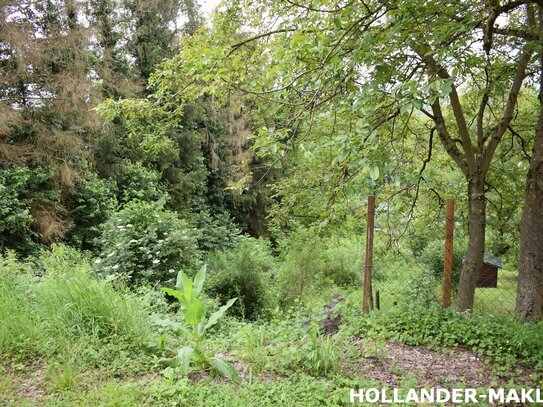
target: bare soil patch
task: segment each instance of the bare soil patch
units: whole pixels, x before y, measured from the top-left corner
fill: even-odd
[[[345,363],[342,367],[351,375],[388,384],[391,387],[399,387],[407,374],[411,373],[415,375],[417,380],[417,387],[450,387],[461,384],[471,388],[497,386],[512,382],[518,385],[530,385],[530,375],[534,372],[528,368],[519,366],[506,376],[496,376],[492,365],[486,363],[473,352],[460,348],[446,350],[441,352],[430,349],[424,346],[411,346],[394,342],[386,342],[378,357],[371,357],[363,358],[352,363]],[[364,354],[367,350],[368,344],[361,340],[357,340],[354,344]]]

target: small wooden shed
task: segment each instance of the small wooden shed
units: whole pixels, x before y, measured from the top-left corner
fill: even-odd
[[[476,287],[487,288],[496,288],[498,280],[498,269],[502,268],[502,265],[498,257],[492,255],[488,253],[484,253],[484,261],[478,282]]]

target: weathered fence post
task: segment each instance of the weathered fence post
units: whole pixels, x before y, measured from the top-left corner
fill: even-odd
[[[368,313],[372,307],[372,271],[373,249],[374,224],[375,210],[375,196],[371,194],[368,198],[367,225],[366,243],[365,254],[364,274],[363,297],[363,313]]]
[[[454,223],[454,199],[446,199],[446,226],[444,264],[443,291],[443,307],[448,308],[451,304],[452,278],[453,254],[453,245]]]

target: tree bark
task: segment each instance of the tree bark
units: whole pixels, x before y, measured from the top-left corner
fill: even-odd
[[[524,206],[520,230],[520,255],[516,307],[516,313],[519,318],[530,321],[538,320],[541,314],[542,301],[541,292],[543,281],[543,124],[543,118],[540,118],[535,141],[530,167],[528,172]]]
[[[531,161],[526,180],[525,198],[520,228],[520,251],[518,283],[517,288],[516,313],[519,318],[529,321],[535,321],[540,318],[542,311],[543,267],[543,51],[540,47],[539,56],[540,71],[539,76],[539,88],[540,108],[538,124],[536,129]],[[543,8],[539,5],[539,41],[543,43]]]
[[[460,278],[457,297],[457,308],[459,312],[473,310],[476,285],[479,278],[483,262],[485,245],[486,205],[486,201],[484,191],[484,176],[480,174],[472,177],[468,180],[468,234],[469,240],[467,252],[465,256]]]

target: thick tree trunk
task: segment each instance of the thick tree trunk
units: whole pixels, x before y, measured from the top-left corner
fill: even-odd
[[[473,310],[476,285],[479,278],[484,258],[485,242],[486,206],[486,202],[484,192],[484,180],[483,176],[478,176],[468,180],[468,199],[469,203],[468,216],[468,249],[465,256],[459,283],[457,297],[457,308],[460,313],[469,310]]]
[[[516,308],[516,313],[519,318],[534,321],[540,318],[542,305],[543,263],[543,112],[542,110],[535,138],[535,142],[528,174],[523,212],[520,229],[520,253]]]
[[[540,108],[538,124],[536,129],[531,161],[526,180],[525,198],[520,228],[520,249],[519,270],[516,305],[516,313],[519,318],[529,321],[534,321],[540,318],[542,312],[543,276],[543,51],[539,48],[539,88]],[[543,7],[538,5],[538,22],[539,40],[543,42]]]

